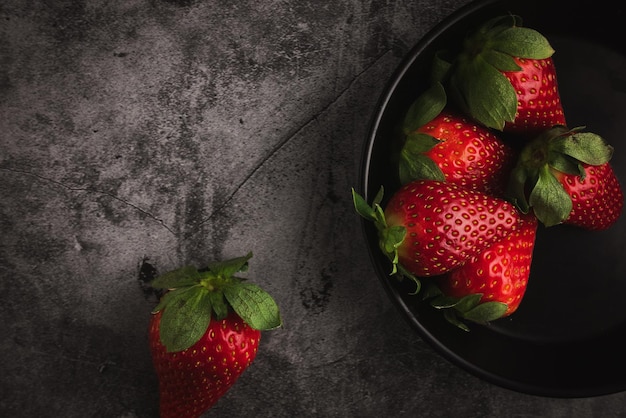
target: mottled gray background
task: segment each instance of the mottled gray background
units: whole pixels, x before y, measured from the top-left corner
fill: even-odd
[[[157,417],[157,385],[147,347],[147,326],[155,298],[141,288],[138,273],[145,262],[162,272],[190,263],[200,266],[212,260],[254,253],[248,276],[275,296],[284,316],[285,328],[264,334],[256,362],[206,417],[345,417],[408,416],[611,417],[623,413],[626,393],[587,399],[550,399],[520,394],[484,382],[449,363],[422,341],[388,300],[373,272],[350,197],[350,188],[357,184],[360,158],[368,123],[384,84],[409,49],[436,24],[468,0],[232,0],[0,0],[0,8],[0,382],[0,417]]]

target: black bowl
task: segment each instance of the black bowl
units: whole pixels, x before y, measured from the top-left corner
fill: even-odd
[[[390,264],[378,248],[376,230],[369,221],[362,222],[375,270],[388,294],[420,336],[451,362],[492,383],[514,390],[535,395],[566,398],[598,396],[626,390],[626,305],[623,301],[626,294],[626,214],[611,229],[600,232],[589,232],[562,225],[539,229],[528,289],[518,311],[487,326],[474,325],[468,333],[448,324],[437,311],[410,294],[411,287],[389,276]],[[399,186],[396,174],[396,156],[401,143],[399,125],[411,102],[425,89],[432,58],[436,51],[457,43],[468,32],[489,18],[509,13],[521,16],[525,26],[539,30],[548,38],[556,52],[553,56],[566,117],[570,126],[586,126],[588,130],[602,136],[616,148],[612,163],[619,179],[626,180],[626,143],[622,143],[622,133],[626,127],[626,52],[623,4],[598,1],[591,3],[527,0],[523,2],[490,0],[474,2],[459,10],[437,26],[415,46],[390,80],[380,101],[364,151],[361,173],[361,191],[369,203],[383,185],[388,199]]]

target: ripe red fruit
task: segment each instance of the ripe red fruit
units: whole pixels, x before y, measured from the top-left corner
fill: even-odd
[[[582,164],[585,173],[585,177],[553,171],[555,175],[572,201],[572,209],[568,216],[562,223],[578,226],[590,230],[606,230],[615,223],[623,211],[624,197],[621,187],[612,167],[608,162],[598,166]]]
[[[447,318],[464,328],[460,320],[465,319],[481,323],[487,322],[510,315],[517,310],[525,294],[530,274],[538,221],[532,214],[521,216],[518,229],[469,260],[462,266],[438,278],[437,281],[440,291],[446,297],[434,299],[430,304],[438,308],[447,309]]]
[[[503,72],[515,90],[518,104],[514,120],[505,124],[504,131],[535,135],[556,125],[567,125],[559,92],[556,71],[552,57],[541,59],[527,59],[514,57],[515,61],[521,70]]]
[[[155,313],[151,319],[149,338],[154,367],[159,378],[160,410],[160,418],[196,418],[215,404],[221,396],[225,394],[243,372],[255,359],[261,335],[260,331],[251,328],[238,315],[231,311],[226,318],[219,320],[211,320],[208,329],[194,345],[179,352],[169,352],[161,342],[159,334],[162,312]]]
[[[278,307],[270,295],[257,286],[235,276],[235,273],[246,270],[252,254],[222,262],[214,262],[201,271],[189,266],[163,274],[155,279],[152,284],[154,288],[167,290],[154,310],[150,325],[149,340],[153,362],[159,381],[161,418],[196,418],[214,405],[224,393],[229,390],[241,374],[255,359],[262,331],[277,328],[282,324]]]
[[[507,196],[525,213],[531,209],[545,227],[565,223],[592,230],[606,229],[615,223],[622,213],[624,196],[618,180],[609,162],[613,153],[613,148],[605,142],[603,138],[593,133],[582,132],[582,128],[568,130],[564,127],[555,127],[544,132],[525,146],[511,175]]]
[[[491,19],[481,26],[463,42],[461,52],[453,56],[448,56],[444,53],[439,54],[435,66],[437,78],[444,85],[448,98],[465,113],[489,128],[534,136],[539,131],[557,125],[565,125],[565,119],[559,93],[555,69],[551,58],[555,50],[541,33],[521,25],[521,18],[511,15]]]
[[[433,180],[417,180],[405,185],[393,195],[383,211],[380,205],[382,194],[376,197],[371,207],[366,203],[364,199],[353,191],[355,207],[358,213],[366,219],[373,221],[378,228],[381,248],[397,268],[411,277],[433,276],[445,273],[459,266],[491,245],[507,236],[518,228],[519,215],[515,207],[506,201],[474,190],[469,190],[454,184]]]
[[[512,149],[490,130],[453,111],[445,110],[434,118],[407,135],[400,157],[400,180],[404,184],[417,179],[430,179],[450,182],[466,188],[498,196],[503,194],[509,173],[513,166],[515,155]]]

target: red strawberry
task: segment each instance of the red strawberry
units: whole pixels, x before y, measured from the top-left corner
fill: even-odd
[[[520,67],[520,71],[507,71],[503,72],[515,90],[518,104],[516,114],[513,122],[507,122],[504,127],[505,131],[524,133],[530,135],[537,134],[542,131],[557,125],[566,125],[565,117],[558,88],[556,71],[552,58],[538,59],[527,59],[514,57],[516,64]]]
[[[251,254],[247,256],[212,264],[205,270],[198,271],[193,267],[185,267],[165,274],[155,279],[152,286],[158,289],[169,289],[153,312],[149,335],[150,347],[154,365],[159,381],[161,418],[196,418],[214,405],[222,395],[231,388],[241,374],[253,361],[256,355],[262,331],[279,327],[282,323],[277,305],[271,297],[259,287],[233,275],[237,272],[245,270]]]
[[[364,218],[374,222],[378,229],[381,249],[388,256],[396,269],[412,278],[442,274],[458,267],[483,250],[509,235],[518,228],[519,215],[516,209],[506,201],[477,191],[469,190],[454,184],[433,180],[417,180],[405,185],[391,197],[384,211],[380,205],[382,192],[375,198],[371,207],[353,190],[355,209]]]
[[[563,127],[555,127],[545,132],[525,146],[512,173],[507,195],[524,212],[528,212],[531,208],[539,220],[547,226],[565,223],[595,230],[606,229],[615,223],[621,214],[624,200],[623,192],[612,168],[609,163],[614,149],[597,134],[582,132],[582,128],[568,130]]]
[[[445,309],[446,317],[461,328],[467,329],[461,320],[466,319],[481,323],[507,316],[516,311],[522,300],[526,290],[531,269],[532,259],[538,221],[532,214],[521,216],[519,229],[472,258],[464,265],[438,278],[437,282],[440,290],[444,297],[435,298],[431,303],[434,307]]]
[[[623,209],[624,195],[618,180],[610,164],[606,163],[598,166],[582,164],[582,168],[585,172],[585,176],[569,174],[554,170],[553,173],[562,185],[565,191],[570,197],[572,201],[572,209],[568,216],[563,222],[567,224],[575,225],[590,230],[602,230],[607,229],[614,224],[621,215]]]
[[[236,314],[232,310],[227,317],[221,320],[212,319],[204,335],[192,346],[179,352],[168,353],[159,336],[162,313],[161,311],[152,316],[150,330],[150,345],[154,365],[160,384],[160,414],[162,418],[198,417],[216,403],[221,396],[225,394],[243,372],[255,359],[261,335],[260,331],[253,329]]]
[[[558,124],[565,125],[565,119],[559,94],[555,70],[551,58],[555,50],[543,35],[533,29],[522,27],[520,18],[512,15],[492,19],[482,26],[464,42],[461,52],[455,56],[447,57],[442,53],[435,62],[436,76],[445,86],[448,97],[467,114],[485,126],[499,130],[528,133],[533,135],[540,131]]]
[[[494,195],[501,196],[505,188],[507,179],[514,162],[514,151],[488,129],[452,111],[446,110],[407,135],[400,157],[400,180],[404,184],[417,179],[430,179],[450,182],[471,189]]]

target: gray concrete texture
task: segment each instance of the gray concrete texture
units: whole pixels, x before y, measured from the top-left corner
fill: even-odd
[[[626,394],[571,400],[539,398],[499,388],[470,375],[443,359],[418,337],[388,300],[372,270],[349,192],[357,182],[361,152],[369,120],[386,81],[409,49],[435,24],[468,1],[464,0],[313,0],[123,0],[1,0],[0,5],[0,335],[0,417],[157,417],[158,409],[157,383],[148,351],[147,326],[156,298],[140,283],[141,268],[164,272],[190,263],[200,267],[210,261],[254,253],[247,276],[273,294],[282,309],[284,328],[264,333],[256,362],[205,417],[278,417],[521,416],[564,417],[617,416],[626,407]]]

